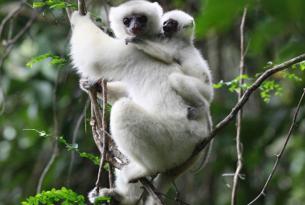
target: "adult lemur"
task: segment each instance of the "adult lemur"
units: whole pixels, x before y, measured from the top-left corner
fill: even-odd
[[[209,105],[213,97],[213,91],[211,75],[208,65],[200,53],[195,47],[193,43],[195,26],[194,19],[188,14],[179,10],[174,10],[166,13],[162,16],[162,21],[163,31],[162,35],[147,38],[138,36],[130,36],[125,39],[127,43],[134,43],[138,49],[155,58],[169,64],[175,62],[181,65],[181,69],[184,73],[174,73],[169,76],[169,78],[171,85],[177,92],[180,95],[191,105],[188,115],[190,118],[205,117],[209,119],[209,129],[212,130],[212,122],[209,111]],[[171,172],[168,175],[164,174],[159,175],[155,181],[158,191],[166,191],[169,181],[175,178]],[[203,162],[206,163],[210,153],[213,141],[211,143],[205,153]]]
[[[97,27],[88,16],[80,16],[76,11],[72,16],[71,21],[73,28],[71,40],[71,54],[74,66],[83,77],[88,77],[94,80],[101,78],[123,82],[131,99],[125,98],[121,99],[114,103],[111,114],[110,125],[113,138],[120,151],[130,160],[130,164],[121,170],[121,180],[128,182],[140,177],[151,176],[160,172],[164,172],[185,162],[191,155],[196,144],[207,135],[208,119],[204,117],[193,120],[187,119],[188,105],[172,88],[169,76],[175,73],[182,73],[180,67],[175,64],[165,64],[145,54],[132,44],[126,45],[124,40],[111,38]],[[161,26],[159,21],[163,11],[158,4],[144,1],[131,1],[117,16],[118,23],[129,32],[136,34],[149,32],[154,35],[159,34]],[[132,17],[127,25],[126,16]]]

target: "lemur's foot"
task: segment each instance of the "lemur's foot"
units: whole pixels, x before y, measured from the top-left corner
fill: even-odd
[[[97,92],[102,92],[101,80],[94,81],[90,80],[87,78],[81,78],[79,82],[80,88],[84,91],[88,93],[89,90],[92,89],[96,89]]]
[[[88,198],[90,202],[90,203],[94,204],[95,200],[99,198],[100,197],[109,197],[114,200],[119,201],[121,200],[121,196],[117,193],[115,189],[111,188],[99,188],[99,190],[98,191],[96,187],[95,188],[91,190],[88,194]]]
[[[79,82],[80,88],[86,92],[88,92],[89,89],[93,86],[95,82],[90,81],[88,78],[81,78]]]

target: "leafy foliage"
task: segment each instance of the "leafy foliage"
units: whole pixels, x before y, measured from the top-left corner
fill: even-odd
[[[68,63],[58,64],[62,58],[68,61],[68,47],[70,27],[64,8],[76,8],[75,1],[52,0],[30,1],[38,14],[37,18],[29,30],[14,44],[10,53],[4,60],[0,70],[0,205],[14,205],[36,192],[37,180],[40,176],[51,154],[52,140],[48,133],[56,133],[60,136],[65,136],[66,142],[75,141],[74,144],[60,143],[72,152],[60,152],[43,181],[43,188],[50,191],[52,187],[66,186],[84,195],[93,187],[99,156],[83,154],[94,163],[89,163],[70,153],[76,151],[80,154],[79,148],[93,152],[96,148],[90,134],[87,114],[78,129],[76,125],[88,98],[78,88],[78,78]],[[304,26],[305,18],[305,0],[236,1],[220,0],[185,0],[160,1],[166,10],[178,7],[194,16],[196,20],[197,46],[209,61],[216,84],[215,99],[211,107],[214,122],[221,120],[236,101],[236,96],[231,94],[246,88],[265,70],[273,65],[305,52]],[[280,72],[275,75],[259,89],[264,101],[271,103],[261,103],[261,98],[252,98],[244,113],[242,131],[242,142],[244,146],[244,173],[247,180],[241,183],[238,195],[238,204],[247,204],[258,191],[266,178],[274,155],[282,144],[282,136],[286,134],[290,121],[292,109],[296,104],[301,91],[305,86],[304,78],[305,62],[293,66],[288,72]],[[227,128],[215,141],[213,158],[205,170],[196,175],[192,173],[176,181],[184,200],[190,204],[210,204],[221,205],[230,203],[230,190],[226,185],[231,183],[232,177],[219,177],[225,172],[232,172],[236,161],[235,144],[235,130],[233,126]],[[298,122],[298,126],[287,149],[277,172],[271,184],[272,188],[258,203],[264,205],[272,204],[283,205],[302,204],[305,200],[305,151],[304,133],[305,121],[303,110]],[[248,76],[244,76],[245,84],[239,87],[236,67],[239,62],[239,27],[242,10],[246,3],[248,7],[245,28],[246,63]],[[14,17],[4,28],[0,37],[1,42],[8,41],[24,27],[34,11],[31,7],[24,6],[19,14]],[[13,10],[16,1],[2,0],[0,4],[0,20]],[[100,8],[103,1],[88,1],[88,11],[99,14],[105,10]],[[0,44],[0,62],[7,48]],[[25,130],[27,128],[36,128],[37,135]],[[124,0],[112,0],[114,6]],[[29,59],[34,60],[28,64],[29,69],[25,66]],[[52,65],[53,57],[59,61]],[[55,69],[60,65],[62,69]],[[169,205],[176,203],[169,201]],[[98,14],[93,18],[99,18]],[[272,97],[280,93],[278,97]],[[103,15],[100,19],[105,20]],[[171,194],[175,196],[174,190]]]
[[[111,201],[111,197],[103,196],[101,197],[97,197],[94,202],[94,205],[101,205],[106,203],[110,203]]]
[[[100,159],[99,157],[95,155],[90,153],[84,152],[79,151],[78,144],[69,144],[63,137],[59,137],[58,141],[66,146],[66,149],[69,151],[73,151],[79,154],[80,157],[88,159],[96,165],[99,165]]]
[[[27,61],[26,65],[27,67],[32,68],[34,64],[38,63],[49,58],[51,58],[51,62],[50,60],[51,65],[56,65],[61,66],[66,64],[67,62],[67,60],[56,55],[54,55],[50,53],[45,53],[47,54],[43,54],[38,56],[33,57],[28,63]]]
[[[243,83],[240,87],[239,83],[241,79],[246,80],[250,80],[249,76],[247,75],[240,75],[242,76],[238,76],[231,81],[227,82],[224,82],[222,79],[220,82],[213,85],[215,89],[217,89],[221,88],[225,86],[228,87],[229,91],[232,92],[239,92],[240,89],[244,90],[248,88],[249,88],[250,84],[248,83]]]
[[[263,83],[259,89],[261,90],[260,95],[262,98],[264,102],[268,103],[270,100],[271,96],[271,92],[274,92],[275,94],[275,96],[280,96],[282,94],[283,88],[277,83],[273,80],[268,80],[264,82]]]
[[[63,186],[60,190],[52,189],[49,191],[44,191],[34,196],[29,197],[29,198],[22,202],[20,203],[23,205],[39,205],[46,204],[50,205],[52,204],[71,205],[85,205],[85,200],[84,196],[78,194],[71,190],[64,187]]]
[[[37,1],[33,2],[33,8],[39,8],[46,7],[46,6],[50,9],[59,9],[72,8],[76,9],[77,7],[78,6],[74,3],[70,3],[65,1],[59,0],[45,0],[43,1]]]

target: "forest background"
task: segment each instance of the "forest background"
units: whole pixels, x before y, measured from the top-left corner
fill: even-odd
[[[0,205],[18,204],[38,191],[66,187],[86,196],[87,192],[94,187],[98,166],[89,159],[98,152],[91,137],[90,116],[88,97],[79,87],[79,78],[71,66],[68,54],[71,30],[65,7],[75,7],[77,2],[70,3],[57,0],[39,1],[18,1],[0,0],[0,167]],[[232,1],[224,0],[160,0],[159,3],[167,10],[178,8],[188,12],[196,18],[196,45],[208,61],[211,68],[215,85],[215,98],[211,107],[214,124],[222,120],[237,102],[237,92],[250,86],[260,74],[274,65],[288,60],[305,52],[305,0],[264,0],[250,1],[236,0]],[[237,204],[248,204],[260,191],[272,169],[277,153],[281,150],[292,121],[293,114],[305,86],[305,65],[301,63],[275,74],[261,85],[243,108],[241,140],[243,153],[243,165],[237,195]],[[222,205],[231,203],[232,181],[236,166],[236,128],[233,121],[230,125],[217,134],[210,161],[206,167],[198,172],[191,171],[177,180],[177,184],[181,199],[188,204],[197,205]],[[273,205],[302,205],[305,200],[305,110],[302,106],[290,140],[278,167],[267,189],[266,195],[258,200],[256,204]],[[119,1],[92,0],[87,2],[88,9],[101,26],[105,17],[100,18],[106,4],[117,5]],[[240,77],[239,73],[240,59],[240,31],[243,12],[247,8],[244,27],[244,66],[246,74]],[[175,191],[170,191],[167,204],[174,204]],[[241,87],[238,83],[241,77],[245,82]]]

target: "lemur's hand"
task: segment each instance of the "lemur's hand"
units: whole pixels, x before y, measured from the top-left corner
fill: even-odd
[[[138,44],[144,41],[140,38],[138,37],[129,37],[125,39],[125,44],[128,45],[128,43],[133,43]]]

